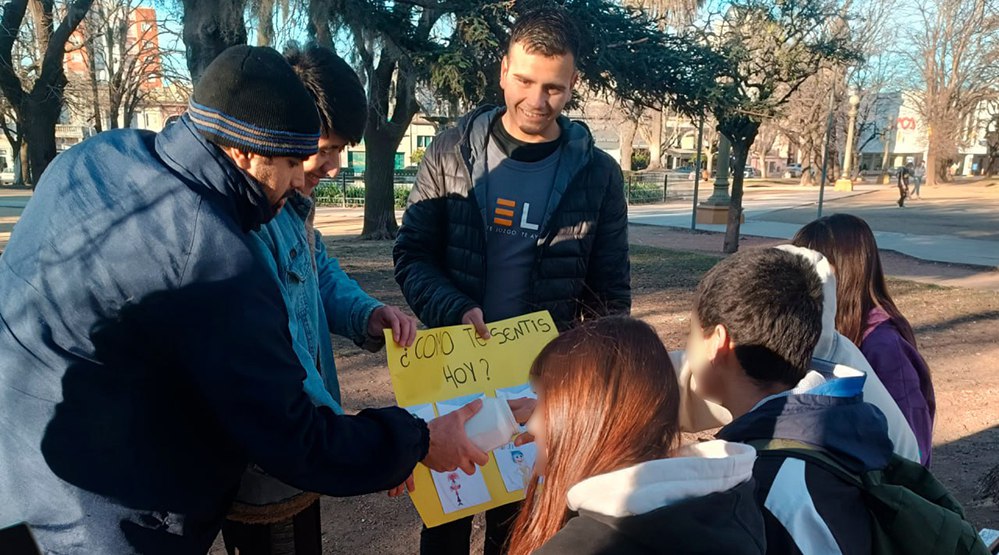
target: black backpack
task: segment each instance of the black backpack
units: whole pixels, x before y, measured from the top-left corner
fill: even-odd
[[[789,440],[776,439],[748,443],[756,448],[759,457],[795,458],[821,467],[861,490],[872,519],[872,554],[880,555],[991,555],[970,523],[966,521],[962,506],[935,477],[922,465],[894,454],[885,469],[869,471],[859,475],[849,471],[830,454],[806,443]]]

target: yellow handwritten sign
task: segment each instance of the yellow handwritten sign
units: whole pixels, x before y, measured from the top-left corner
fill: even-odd
[[[477,395],[500,396],[528,382],[530,368],[537,355],[558,333],[550,314],[545,311],[488,324],[492,339],[480,339],[472,326],[455,326],[419,331],[412,347],[402,349],[391,340],[391,332],[386,330],[388,363],[397,403],[424,418],[440,415],[450,401]],[[477,502],[475,483],[466,483],[462,492],[460,483],[468,477],[452,477],[451,492],[444,486],[445,477],[437,475],[439,490],[429,469],[419,464],[415,472],[416,490],[411,497],[425,524],[432,527],[523,499],[524,490],[510,491],[498,467],[494,454],[490,454],[490,462],[480,469],[481,475],[471,477],[486,483],[489,501],[462,508],[462,493],[467,503]],[[458,501],[456,506],[449,506],[446,513],[444,498],[446,493],[454,493]]]

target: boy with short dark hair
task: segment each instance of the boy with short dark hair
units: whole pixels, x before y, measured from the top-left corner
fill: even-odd
[[[718,433],[720,439],[759,445],[778,440],[825,451],[855,474],[886,467],[893,454],[884,416],[875,406],[863,402],[864,373],[844,366],[823,365],[811,358],[821,333],[823,297],[821,280],[807,257],[776,248],[741,252],[719,263],[702,280],[698,287],[687,354],[699,395],[725,406],[735,419]],[[860,490],[821,466],[792,456],[760,456],[753,470],[757,485],[756,495],[766,520],[768,553],[791,554],[830,554],[871,552],[871,521]]]

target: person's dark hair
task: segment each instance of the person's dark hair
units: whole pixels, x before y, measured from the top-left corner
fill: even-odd
[[[704,330],[719,325],[725,327],[736,346],[734,354],[749,377],[763,384],[780,383],[789,386],[795,386],[808,371],[812,354],[821,334],[823,298],[822,283],[812,264],[803,257],[780,249],[766,248],[740,252],[722,261],[709,271],[698,285],[694,310]]]
[[[799,230],[792,240],[794,245],[812,249],[824,255],[834,269],[837,282],[837,300],[836,327],[839,332],[859,347],[862,341],[869,314],[873,308],[880,307],[888,313],[904,339],[915,347],[916,343],[911,324],[900,312],[888,291],[875,237],[867,223],[861,218],[847,214],[836,214],[813,221]]]
[[[568,11],[560,6],[547,6],[534,9],[524,14],[517,19],[512,29],[509,45],[521,44],[529,54],[538,54],[548,57],[563,56],[571,53],[574,60],[578,60],[580,44],[579,32]]]
[[[333,132],[355,145],[362,140],[366,123],[367,103],[364,89],[356,73],[346,62],[330,49],[313,44],[302,47],[292,43],[285,51],[284,56],[314,99],[320,115],[323,135],[327,135]]]

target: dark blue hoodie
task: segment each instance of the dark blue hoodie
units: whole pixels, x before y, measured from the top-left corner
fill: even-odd
[[[399,408],[362,411],[358,416],[337,415],[327,407],[316,408],[303,389],[304,372],[293,350],[285,305],[278,288],[251,250],[247,233],[275,215],[260,188],[193,129],[186,116],[157,135],[130,129],[103,133],[57,157],[43,175],[0,261],[0,528],[21,520],[30,523],[44,551],[71,554],[204,554],[211,546],[248,462],[301,489],[338,496],[386,490],[404,481],[429,447],[426,425]]]
[[[752,410],[723,428],[718,434],[719,439],[747,443],[761,440],[782,439],[806,443],[825,451],[854,473],[884,468],[892,456],[893,445],[887,434],[886,419],[879,409],[863,401],[862,392],[866,376],[860,372],[843,366],[819,365],[808,376],[820,375],[829,381],[816,387],[809,387],[809,377],[791,391],[765,399]],[[757,501],[763,509],[767,530],[767,554],[821,554],[825,555],[870,553],[871,547],[870,517],[859,490],[823,468],[792,457],[759,457],[754,468]]]

